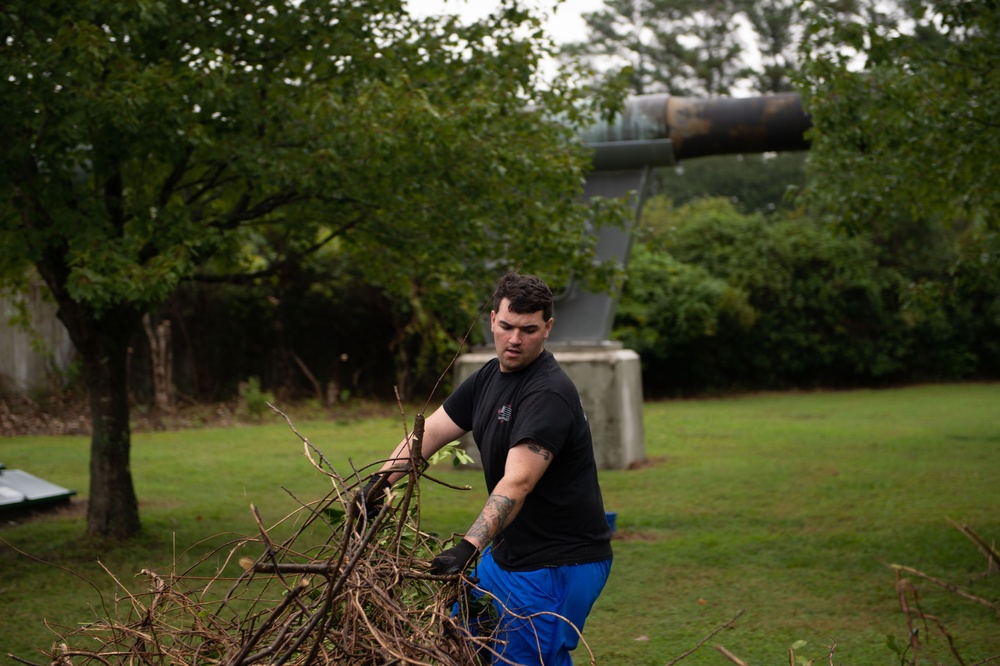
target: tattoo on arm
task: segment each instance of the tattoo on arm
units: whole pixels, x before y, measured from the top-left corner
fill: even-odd
[[[466,536],[475,538],[483,544],[490,542],[494,536],[507,526],[515,506],[515,500],[502,495],[493,494],[488,499],[483,510],[470,528]]]
[[[542,457],[545,461],[549,460],[552,454],[549,450],[532,441],[528,441],[526,444],[528,450]]]

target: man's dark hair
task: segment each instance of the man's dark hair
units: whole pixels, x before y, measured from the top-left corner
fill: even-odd
[[[547,284],[535,275],[521,275],[514,272],[510,272],[500,278],[494,299],[494,310],[499,311],[501,302],[505,297],[510,301],[509,311],[519,314],[530,314],[542,310],[543,321],[547,321],[552,317],[553,307],[553,295]]]

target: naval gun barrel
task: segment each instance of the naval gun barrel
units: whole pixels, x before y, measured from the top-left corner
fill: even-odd
[[[713,155],[809,150],[809,143],[803,135],[812,125],[798,94],[788,93],[742,98],[690,98],[660,94],[635,96],[626,100],[623,110],[612,123],[596,124],[585,130],[580,138],[594,150],[593,169],[599,171],[673,165],[680,160]]]

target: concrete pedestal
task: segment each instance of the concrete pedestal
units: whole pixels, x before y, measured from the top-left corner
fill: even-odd
[[[548,348],[577,387],[586,412],[592,433],[596,461],[599,469],[624,469],[645,459],[644,432],[642,416],[642,393],[640,359],[637,353],[614,344],[591,346],[548,344]],[[495,356],[495,351],[491,349],[463,354],[455,364],[455,381],[457,385]],[[478,450],[470,433],[463,438],[462,444],[471,457],[479,464]]]

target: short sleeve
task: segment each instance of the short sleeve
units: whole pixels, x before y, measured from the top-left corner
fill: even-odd
[[[574,428],[574,414],[563,398],[555,392],[544,390],[527,397],[521,402],[515,427],[511,431],[510,445],[513,446],[522,441],[530,439],[555,454],[559,453],[570,438]]]
[[[473,429],[475,382],[479,372],[477,371],[463,381],[459,386],[442,404],[445,411],[455,424],[463,430],[467,432]]]

